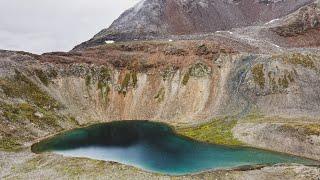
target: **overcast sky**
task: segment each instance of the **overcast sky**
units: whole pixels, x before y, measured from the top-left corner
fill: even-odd
[[[129,8],[140,0],[0,0],[0,49],[17,50],[21,50],[36,53],[40,53],[52,51],[68,51],[78,44],[89,39],[98,32],[112,23],[124,10]]]

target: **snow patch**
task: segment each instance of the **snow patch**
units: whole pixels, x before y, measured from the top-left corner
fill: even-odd
[[[230,34],[232,34],[234,33],[230,31],[226,31]]]
[[[142,0],[139,2],[133,7],[135,13],[136,12],[137,12],[143,7],[144,3],[146,0]]]
[[[112,44],[116,42],[112,40],[108,40],[104,42],[107,44]]]
[[[280,46],[275,44],[273,44],[275,47],[280,48]]]
[[[215,31],[215,33],[226,33],[233,34],[233,32],[229,31]]]
[[[279,20],[278,18],[276,19],[274,19],[264,24],[270,24]]]

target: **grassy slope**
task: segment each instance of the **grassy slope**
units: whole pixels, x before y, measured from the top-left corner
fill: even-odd
[[[204,124],[194,127],[192,127],[177,129],[177,133],[188,137],[199,141],[216,144],[231,145],[241,145],[242,143],[233,137],[232,130],[232,128],[236,125],[237,121],[234,119],[228,119],[224,118],[226,119],[215,119],[210,122],[211,123]]]

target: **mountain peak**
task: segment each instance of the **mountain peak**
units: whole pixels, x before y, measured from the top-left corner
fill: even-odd
[[[298,1],[284,0],[222,0],[218,1],[210,0],[200,0],[196,1],[192,0],[142,0],[133,7],[125,11],[119,18],[114,21],[110,27],[102,30],[90,40],[75,47],[75,49],[81,49],[102,44],[107,40],[122,41],[133,40],[137,39],[142,40],[168,37],[171,35],[184,35],[210,33],[216,31],[227,30],[238,27],[262,24],[271,20],[282,17],[291,13],[303,6],[315,0],[302,0]]]

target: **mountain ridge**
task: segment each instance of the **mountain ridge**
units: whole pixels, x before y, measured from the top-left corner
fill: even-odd
[[[134,40],[145,40],[159,38],[170,38],[171,35],[180,35],[201,34],[230,29],[253,25],[262,24],[274,19],[280,18],[293,12],[305,5],[315,2],[314,0],[292,1],[269,1],[245,0],[235,1],[225,0],[221,1],[203,0],[199,1],[183,0],[177,0],[173,1],[165,0],[143,0],[133,7],[121,14],[119,18],[114,21],[111,26],[101,31],[91,39],[75,47],[74,50],[85,48],[102,44],[107,40],[121,41]]]

